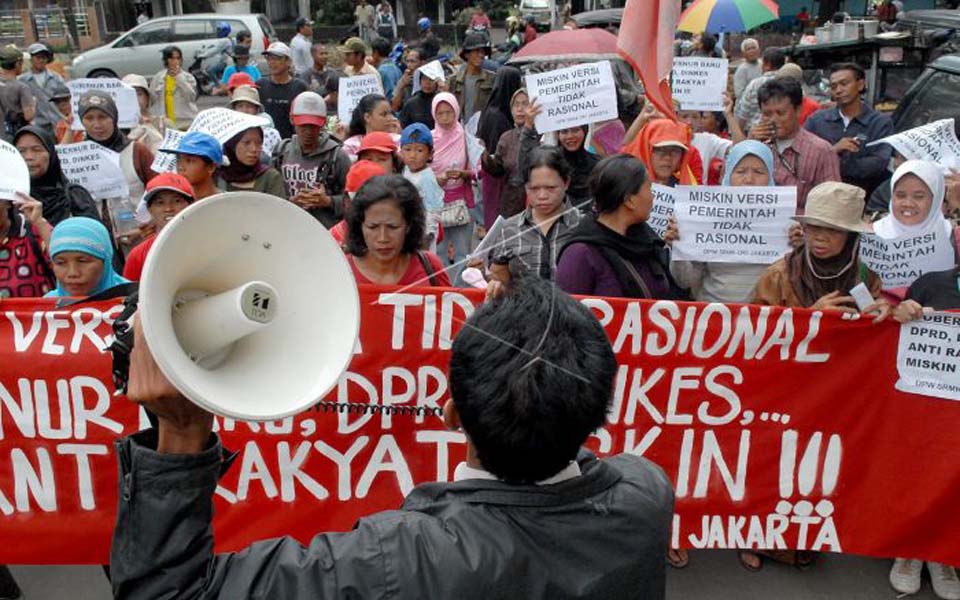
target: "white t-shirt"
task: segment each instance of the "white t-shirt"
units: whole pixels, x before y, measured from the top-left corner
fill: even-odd
[[[313,67],[312,50],[312,42],[305,36],[299,33],[292,38],[290,45],[294,70],[296,74],[300,75],[309,71]]]
[[[703,165],[703,170],[701,180],[705,186],[709,170],[710,162],[716,158],[723,159],[729,149],[734,144],[731,140],[723,138],[711,133],[702,132],[693,134],[692,144],[697,150],[701,157]]]

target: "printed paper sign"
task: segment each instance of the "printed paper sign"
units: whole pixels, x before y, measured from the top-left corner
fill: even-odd
[[[680,237],[673,245],[673,257],[678,260],[754,264],[772,264],[789,250],[788,230],[796,211],[796,187],[758,187],[684,186],[677,188],[675,211]]]
[[[653,205],[647,224],[662,238],[664,235],[668,225],[669,218],[674,215],[674,211],[677,189],[653,183],[652,188],[654,198]]]
[[[594,63],[586,63],[547,72],[527,74],[525,78],[526,86],[531,99],[535,99],[544,110],[537,117],[535,123],[538,132],[543,133],[618,118],[616,89],[609,60]]]
[[[950,400],[960,400],[960,314],[946,313],[936,313],[924,316],[921,320],[905,324],[901,326],[897,360],[899,378],[895,386],[900,391],[928,396],[933,396]]]
[[[24,194],[29,194],[31,185],[27,166],[18,150],[9,143],[0,140],[0,200],[16,200],[18,192]]]
[[[340,122],[349,123],[354,109],[363,97],[370,94],[383,94],[383,89],[378,75],[365,75],[339,78],[338,115]]]
[[[925,160],[935,162],[946,171],[950,169],[960,169],[960,143],[954,130],[955,120],[951,118],[937,121],[884,138],[867,144],[868,147],[884,143],[889,144],[900,154],[908,159]]]
[[[697,57],[676,57],[674,61],[671,87],[673,98],[679,101],[682,110],[723,111],[723,94],[727,87],[728,73],[728,59]]]
[[[945,270],[951,267],[953,262],[952,247],[942,242],[942,238],[949,235],[946,231],[938,228],[932,232],[910,237],[888,240],[875,235],[861,235],[860,257],[864,264],[881,277],[884,289],[893,289],[907,287],[925,273]],[[944,264],[942,248],[949,248],[950,255]]]
[[[120,166],[120,154],[91,141],[84,141],[79,143],[56,146],[56,152],[61,162],[62,170],[69,181],[87,189],[94,199],[129,197],[128,184]]]
[[[272,127],[263,127],[264,135],[264,139],[262,151],[268,155],[272,155],[274,150],[282,140],[281,136],[276,128]]]
[[[160,146],[161,150],[175,150],[179,147],[180,141],[187,132],[198,131],[208,134],[217,139],[222,145],[241,132],[254,127],[260,127],[264,133],[263,151],[270,154],[273,148],[279,141],[279,133],[273,128],[269,126],[269,120],[265,117],[238,112],[226,108],[218,107],[199,112],[186,133],[169,128],[166,130],[164,139]],[[155,172],[171,172],[176,170],[176,154],[157,151],[152,168]]]
[[[152,170],[157,173],[166,172],[172,172],[176,170],[176,155],[170,152],[158,151],[155,154],[154,161],[151,166]],[[177,149],[184,132],[168,127],[165,131],[165,135],[159,149]]]
[[[136,91],[133,87],[124,83],[118,79],[110,78],[89,78],[70,80],[66,82],[71,94],[71,101],[74,118],[72,126],[73,130],[83,130],[78,107],[81,96],[86,92],[95,90],[104,92],[110,95],[116,103],[118,111],[118,127],[123,128],[132,128],[139,124],[140,109]]]

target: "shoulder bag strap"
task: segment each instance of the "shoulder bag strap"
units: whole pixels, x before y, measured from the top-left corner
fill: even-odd
[[[436,286],[437,284],[435,278],[435,270],[427,255],[421,250],[416,250],[417,257],[426,273],[431,286]]]

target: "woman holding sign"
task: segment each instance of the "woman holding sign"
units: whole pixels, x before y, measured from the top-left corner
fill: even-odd
[[[755,285],[768,266],[763,264],[703,262],[673,260],[670,265],[671,272],[681,286],[690,289],[696,302],[745,303],[752,297]],[[754,187],[775,185],[773,178],[773,154],[769,147],[757,141],[749,140],[735,145],[728,155],[724,167],[723,186],[749,186]],[[676,219],[671,217],[664,238],[669,244],[681,238]]]
[[[943,213],[945,190],[945,179],[939,166],[931,161],[909,160],[899,166],[891,179],[892,194],[888,214],[873,224],[873,232],[882,240],[889,242],[906,242],[913,239],[917,242],[905,244],[911,248],[929,247],[930,252],[919,257],[913,256],[909,259],[911,272],[920,275],[929,272],[945,271],[953,267],[960,256],[960,228],[955,228]],[[898,281],[888,278],[881,263],[869,265],[877,270],[885,283],[883,292],[899,302],[904,298],[910,282]],[[871,259],[864,258],[870,264]]]

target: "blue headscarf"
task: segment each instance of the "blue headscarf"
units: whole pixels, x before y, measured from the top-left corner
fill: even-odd
[[[114,271],[113,266],[114,251],[109,233],[104,225],[98,221],[87,217],[72,217],[61,222],[55,227],[51,237],[49,254],[51,259],[61,252],[81,252],[87,254],[103,261],[104,267],[101,279],[90,295],[93,295],[128,281]],[[69,296],[58,280],[56,289],[47,293],[44,297],[62,297]]]
[[[771,150],[767,145],[755,140],[746,140],[738,143],[731,148],[727,156],[724,168],[724,174],[722,182],[722,186],[729,186],[731,174],[739,162],[744,158],[751,155],[756,157],[763,161],[768,171],[768,186],[774,186],[774,167],[773,162],[774,158]]]

